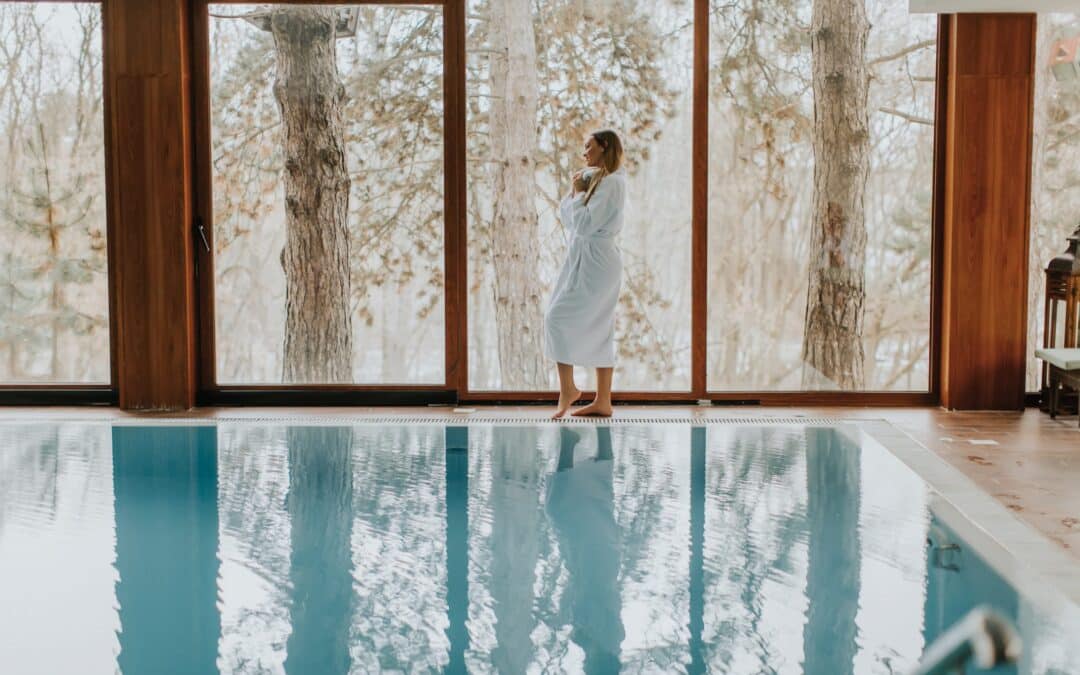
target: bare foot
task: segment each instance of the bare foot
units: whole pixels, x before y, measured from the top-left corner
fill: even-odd
[[[577,410],[572,413],[573,416],[592,416],[611,417],[613,414],[613,409],[611,403],[607,402],[602,403],[594,400],[592,403]]]
[[[565,416],[573,404],[581,398],[582,392],[576,388],[569,392],[560,392],[558,407],[556,412],[551,419],[560,419]]]

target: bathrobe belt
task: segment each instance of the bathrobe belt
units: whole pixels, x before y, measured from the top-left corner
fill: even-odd
[[[617,238],[615,235],[601,234],[597,233],[585,235],[577,233],[571,233],[569,239],[572,244],[574,240],[593,241],[613,241]]]

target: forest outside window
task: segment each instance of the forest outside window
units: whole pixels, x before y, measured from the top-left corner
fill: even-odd
[[[1051,13],[1039,15],[1036,51],[1032,168],[1031,238],[1029,274],[1028,348],[1027,391],[1039,391],[1042,362],[1034,357],[1034,349],[1043,344],[1044,302],[1046,283],[1045,270],[1049,261],[1067,249],[1067,238],[1080,224],[1080,175],[1075,158],[1080,150],[1080,76],[1065,63],[1055,69],[1050,62],[1057,50],[1070,51],[1073,41],[1080,40],[1080,14]],[[1057,346],[1063,345],[1065,312],[1058,312]]]
[[[444,207],[443,7],[436,5],[209,5],[209,169],[212,180],[214,385],[323,385],[448,387],[467,395],[552,391],[555,371],[543,352],[543,314],[565,249],[556,207],[579,160],[585,134],[605,126],[620,131],[627,149],[629,204],[620,242],[625,270],[616,327],[616,390],[643,394],[812,391],[928,392],[931,387],[934,151],[938,20],[880,0],[809,0],[725,3],[710,0],[707,27],[694,25],[694,3],[544,3],[543,9],[522,0],[469,0],[465,14],[465,126],[463,165],[465,223],[447,222]],[[810,43],[821,30],[851,34],[835,55],[856,87],[839,92],[826,86],[822,50]],[[708,107],[706,207],[695,213],[694,115]],[[693,100],[695,35],[708,29],[707,100]],[[705,234],[705,284],[692,283],[692,233]],[[704,315],[704,357],[692,362],[692,318]],[[463,289],[444,274],[447,255],[466,268]],[[446,363],[468,363],[464,380],[447,381]],[[446,228],[465,238],[463,251],[446,249]],[[448,354],[446,335],[468,336]],[[835,171],[837,161],[856,170]]]
[[[625,224],[618,241],[623,261],[622,287],[615,327],[618,365],[614,388],[625,391],[689,391],[691,382],[691,282],[693,2],[632,3],[507,0],[468,1],[467,71],[468,337],[469,388],[473,391],[532,391],[556,389],[555,367],[543,353],[543,315],[565,253],[565,232],[557,208],[574,171],[582,167],[581,152],[587,133],[610,127],[621,135],[626,152],[628,199]]]
[[[443,14],[440,6],[211,4],[210,8],[210,67],[211,161],[213,204],[216,379],[218,384],[444,384]]]
[[[55,384],[106,384],[110,382],[109,299],[107,267],[101,10],[97,2],[4,2],[0,4],[0,272],[0,385]]]
[[[908,14],[906,4],[879,0],[794,0],[732,3],[710,0],[708,388],[714,391],[928,391],[930,387],[931,329],[932,209],[937,16]],[[843,35],[843,39],[813,45],[813,35]],[[830,87],[830,76],[854,86]],[[825,64],[839,64],[840,73],[831,73]]]

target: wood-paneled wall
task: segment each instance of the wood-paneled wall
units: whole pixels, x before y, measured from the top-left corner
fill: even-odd
[[[941,361],[941,400],[946,408],[971,410],[1016,409],[1023,408],[1027,352],[1026,335],[1032,133],[1036,20],[1034,14],[961,14],[953,17],[951,25],[944,160],[944,241]]]
[[[180,409],[194,406],[196,389],[195,296],[191,231],[191,117],[189,113],[189,3],[185,0],[109,0],[103,4],[107,152],[109,177],[111,304],[116,345],[116,383],[121,407],[132,409]]]

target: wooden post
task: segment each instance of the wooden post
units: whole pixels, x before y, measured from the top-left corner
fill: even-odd
[[[951,21],[944,162],[944,255],[942,311],[941,404],[950,409],[981,410],[1019,409],[1023,407],[1027,356],[1026,332],[1036,20],[1034,14],[958,14]]]
[[[691,159],[692,164],[691,279],[691,396],[698,400],[706,398],[708,389],[707,373],[708,363],[708,309],[707,304],[708,282],[708,170],[709,157],[708,142],[709,131],[708,112],[709,84],[709,0],[694,0],[694,51],[692,139]]]
[[[112,0],[102,4],[105,41],[106,132],[107,138],[111,293],[117,366],[116,381],[121,407],[129,409],[185,409],[194,406],[197,382],[196,331],[193,243],[190,230],[192,202],[189,90],[189,3],[184,0]]]

